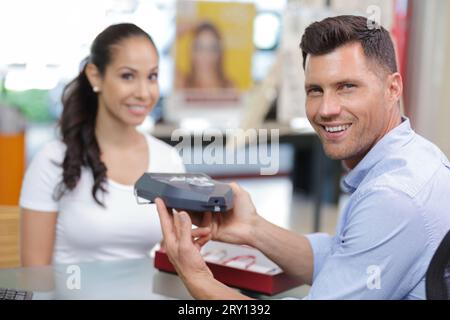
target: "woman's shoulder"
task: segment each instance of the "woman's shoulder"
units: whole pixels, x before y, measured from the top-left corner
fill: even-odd
[[[42,161],[49,160],[61,162],[64,158],[65,153],[66,149],[66,146],[62,140],[58,139],[54,139],[43,144],[41,148],[37,151],[36,155],[33,158],[33,160]]]
[[[32,158],[32,160],[28,166],[23,180],[20,201],[20,206],[35,210],[52,212],[58,210],[58,205],[53,197],[55,188],[61,180],[62,167],[61,167],[64,157],[66,148],[63,142],[59,140],[53,140],[43,144]]]
[[[144,134],[149,144],[150,152],[150,160],[151,166],[156,170],[166,171],[165,170],[176,172],[184,172],[185,169],[182,158],[180,156],[176,148],[161,140],[149,134]]]
[[[144,135],[146,138],[149,144],[152,149],[156,149],[162,150],[160,151],[173,152],[177,150],[174,147],[167,143],[159,139],[148,133],[144,133]]]

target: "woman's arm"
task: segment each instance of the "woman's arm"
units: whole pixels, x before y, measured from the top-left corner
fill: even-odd
[[[21,239],[20,243],[21,255],[21,262],[23,267],[43,265],[48,265],[52,263],[53,251],[57,216],[57,212],[44,212],[21,208]]]

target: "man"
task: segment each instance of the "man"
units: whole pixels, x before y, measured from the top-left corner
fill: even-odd
[[[200,255],[197,248],[210,239],[238,244],[247,244],[260,250],[276,263],[287,273],[295,276],[311,286],[308,299],[425,299],[425,274],[429,263],[439,243],[450,228],[450,162],[439,149],[412,130],[408,119],[401,116],[399,101],[402,93],[402,79],[397,70],[394,47],[388,32],[383,27],[371,28],[373,24],[364,17],[350,16],[338,16],[311,24],[305,31],[300,46],[302,50],[305,74],[306,106],[307,117],[318,134],[327,155],[334,159],[341,159],[349,171],[341,187],[352,195],[342,213],[334,237],[324,234],[298,235],[276,226],[258,216],[248,194],[236,184],[231,184],[235,194],[235,205],[233,210],[222,215],[205,214],[202,221],[192,215],[193,222],[201,227],[197,232],[203,236],[193,241],[190,216],[183,211],[170,215],[160,199],[157,203],[167,252],[178,273],[194,298],[237,299],[246,297],[215,280]]]

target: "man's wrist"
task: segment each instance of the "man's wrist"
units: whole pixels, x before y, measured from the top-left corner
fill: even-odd
[[[185,284],[193,298],[200,300],[229,300],[250,299],[250,298],[227,286],[212,277],[202,276],[204,277],[192,277],[188,280],[186,280]]]
[[[202,275],[198,275],[194,276],[183,277],[184,282],[188,290],[192,296],[196,299],[207,299],[206,296],[207,292],[205,292],[206,288],[207,288],[213,284],[214,277],[213,279],[213,277],[206,274]]]
[[[267,224],[268,221],[258,215],[256,215],[252,221],[249,228],[247,243],[250,246],[258,249],[261,241],[261,236],[264,236],[266,234]]]

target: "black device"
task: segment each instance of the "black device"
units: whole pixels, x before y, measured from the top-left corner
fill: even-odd
[[[233,207],[233,193],[231,188],[228,184],[211,179],[208,175],[201,173],[144,173],[135,184],[134,190],[138,203],[143,204],[138,200],[141,198],[148,200],[152,203],[158,197],[162,199],[167,207],[179,210],[183,210],[199,212],[205,212],[209,211],[216,212],[225,212],[229,210]]]

